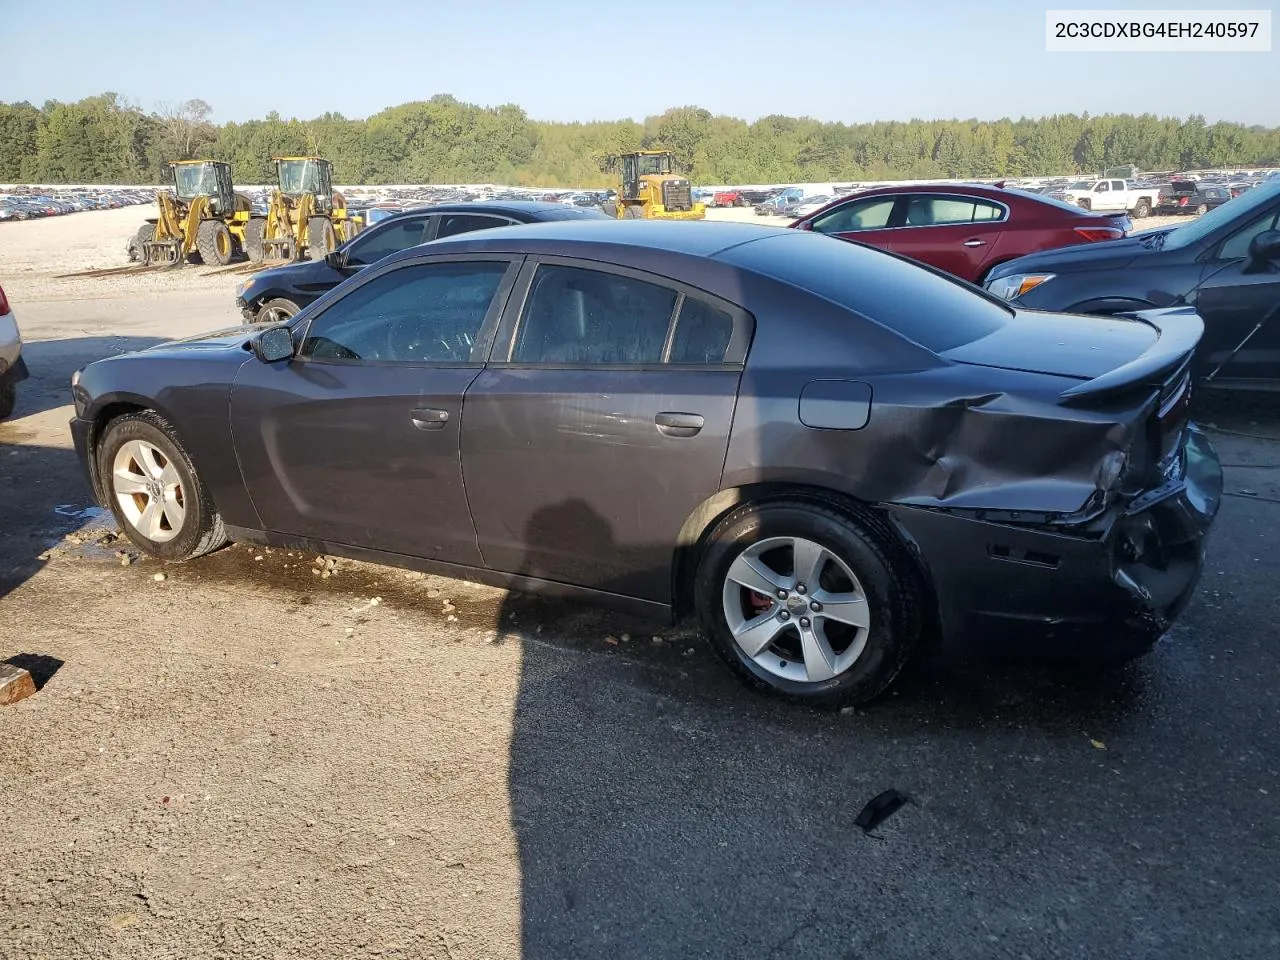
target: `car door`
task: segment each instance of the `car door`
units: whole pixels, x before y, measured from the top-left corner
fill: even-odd
[[[893,194],[858,198],[822,212],[802,224],[804,229],[887,249],[892,230],[900,218],[897,214],[901,195]]]
[[[488,366],[469,389],[464,402],[462,449],[464,481],[485,564],[497,570],[663,603],[671,600],[671,562],[684,521],[719,486],[742,366],[751,332],[751,318],[730,304],[651,274],[565,259],[545,258],[526,264]]]
[[[1009,209],[999,202],[969,196],[934,193],[919,193],[905,196],[902,226],[892,231],[887,244],[888,249],[943,270],[975,284],[982,275],[987,261],[996,248],[1009,215]]]
[[[1274,206],[1255,217],[1223,242],[1213,254],[1205,278],[1195,292],[1194,304],[1206,326],[1197,361],[1202,375],[1214,382],[1269,381],[1280,384],[1280,263],[1260,264],[1251,262],[1248,255],[1250,241],[1263,231],[1278,229],[1280,209]]]
[[[515,258],[488,255],[440,257],[395,263],[373,271],[294,331],[300,346],[293,360],[243,365],[232,390],[231,418],[241,470],[265,530],[352,546],[477,566],[480,558],[467,508],[459,460],[460,419],[463,394],[482,368],[500,312],[519,268]]]

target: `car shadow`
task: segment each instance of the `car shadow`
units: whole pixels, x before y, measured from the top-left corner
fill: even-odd
[[[143,349],[165,341],[161,338],[121,336],[90,336],[92,337],[31,341],[23,343],[22,354],[29,372],[29,378],[17,385],[17,404],[11,420],[46,412],[71,403],[70,378],[75,371],[90,362],[106,357]]]
[[[65,439],[65,446],[48,443],[49,412],[71,404],[70,379],[73,372],[88,363],[104,357],[147,347],[163,341],[152,337],[87,337],[25,342],[22,350],[31,376],[18,385],[16,409],[11,417],[0,423],[0,475],[3,479],[4,496],[0,498],[0,595],[5,596],[36,574],[46,563],[41,558],[52,545],[101,516],[102,511],[96,506],[64,421],[57,424],[58,435]]]
[[[1147,697],[1142,668],[1075,680],[1035,667],[994,664],[984,655],[938,651],[915,659],[885,698],[855,711],[820,711],[754,693],[732,677],[696,629],[593,608],[578,602],[510,594],[499,609],[500,637],[522,642],[521,676],[513,720],[508,787],[520,865],[522,955],[526,960],[579,957],[814,956],[871,955],[840,944],[859,882],[880,883],[881,870],[895,871],[853,822],[864,803],[888,788],[928,794],[957,782],[981,783],[989,774],[967,767],[975,753],[1046,753],[1045,743],[1071,738],[1071,749],[1089,760],[1089,736],[1103,743]],[[617,544],[610,522],[579,500],[539,510],[525,527],[529,556],[520,573],[542,576],[538,555],[556,549],[555,530],[572,529],[619,564],[662,564],[670,547]],[[1076,785],[1052,786],[1068,797],[1100,788],[1102,775],[1090,769]],[[987,783],[995,800],[1011,788],[999,781]],[[955,797],[933,795],[931,804],[955,805]]]

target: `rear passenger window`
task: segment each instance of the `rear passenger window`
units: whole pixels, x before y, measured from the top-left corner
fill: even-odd
[[[681,306],[669,359],[673,364],[719,364],[724,363],[733,333],[733,319],[729,314],[698,299],[686,298]]]
[[[666,287],[615,274],[573,267],[549,265],[538,267],[531,286],[511,357],[512,362],[591,364],[660,364],[678,293]]]

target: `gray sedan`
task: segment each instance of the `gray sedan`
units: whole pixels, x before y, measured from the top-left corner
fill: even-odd
[[[734,223],[564,222],[495,229],[426,244],[389,257],[335,288],[283,325],[226,331],[95,362],[75,375],[73,435],[96,494],[140,548],[166,561],[185,561],[234,540],[307,548],[534,590],[560,591],[678,617],[696,611],[714,648],[747,682],[806,702],[833,705],[861,702],[886,689],[922,637],[955,640],[972,631],[1014,631],[1036,647],[1066,639],[1087,654],[1119,660],[1149,648],[1193,592],[1222,480],[1213,449],[1187,419],[1187,365],[1203,325],[1184,309],[1119,320],[1046,315],[1030,318],[967,285],[894,255],[814,234]]]

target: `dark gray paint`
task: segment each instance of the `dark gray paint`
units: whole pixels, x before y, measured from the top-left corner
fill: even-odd
[[[1132,497],[1157,484],[1155,457],[1179,435],[1182,407],[1163,425],[1153,420],[1161,381],[1184,354],[1163,358],[1159,321],[1013,317],[997,334],[961,347],[956,356],[934,354],[857,311],[856,291],[874,285],[885,253],[806,233],[741,225],[596,222],[493,229],[407,251],[379,263],[375,274],[441,255],[526,256],[526,271],[542,257],[575,258],[642,272],[738,305],[755,330],[745,368],[594,369],[490,365],[430,370],[248,361],[247,333],[91,365],[83,375],[79,413],[90,421],[122,389],[171,411],[228,522],[246,536],[258,530],[278,542],[323,543],[328,550],[450,564],[461,575],[576,586],[647,603],[683,605],[673,568],[713,521],[741,500],[786,491],[842,496],[879,510],[935,586],[943,625],[953,624],[967,596],[997,583],[1013,609],[1064,619],[1150,613],[1168,619],[1196,580],[1200,529],[1183,515],[1216,511],[1215,460],[1194,477],[1165,484],[1159,505],[1143,508],[1177,528],[1194,561],[1169,579],[1179,588],[1172,604],[1139,600],[1135,588],[1114,589],[1110,553]],[[788,264],[835,242],[846,255],[851,301],[841,306],[787,283]],[[825,409],[823,416],[861,429],[812,429],[799,420],[805,386],[827,380],[864,382],[875,397],[869,421],[860,387],[845,418]],[[1107,585],[1107,603],[1089,608],[1045,604],[1055,580],[1023,558],[1052,553],[1077,583]],[[1132,448],[1134,465],[1123,494],[1104,495],[1097,484],[1106,456]],[[518,283],[494,324],[494,354],[505,357],[521,304]],[[362,280],[352,280],[294,319],[298,328]],[[768,275],[730,262],[754,244],[768,245],[741,259],[768,263]],[[1198,336],[1198,317],[1178,315],[1190,350]],[[440,429],[421,429],[424,409],[446,412]],[[1126,389],[1114,390],[1119,368],[1135,371]],[[912,271],[912,284],[952,281]],[[242,369],[229,404],[226,386]]]
[[[806,384],[801,391],[798,416],[801,423],[808,427],[821,429],[852,430],[862,429],[869,422],[871,413],[872,387],[865,382],[849,380],[815,380]]]

